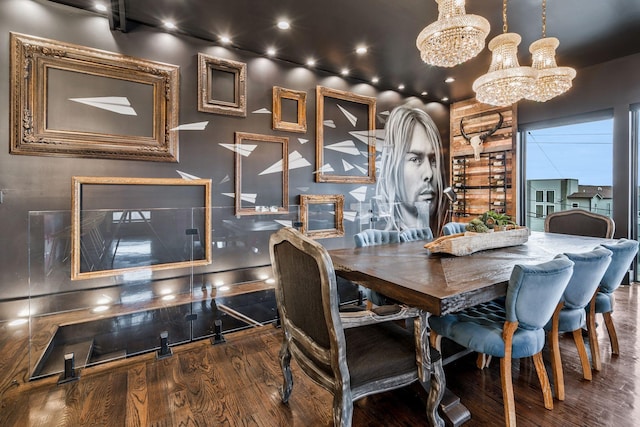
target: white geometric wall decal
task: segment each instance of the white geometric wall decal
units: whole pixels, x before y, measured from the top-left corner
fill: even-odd
[[[333,167],[329,164],[325,164],[318,170],[314,171],[314,174],[319,173],[334,172],[334,171]]]
[[[308,139],[298,138],[298,142],[299,140],[300,144],[304,144],[308,142],[309,141]]]
[[[343,214],[343,218],[348,221],[354,222],[357,216],[357,211],[344,211]]]
[[[336,151],[352,155],[356,155],[356,156],[360,154],[359,150],[356,148],[354,142],[351,140],[347,140],[329,145],[327,145],[323,148]]]
[[[176,171],[183,179],[188,180],[201,179],[198,177],[193,175],[177,170]]]
[[[332,128],[336,128],[335,122],[332,120],[325,120],[323,123],[324,126]]]
[[[353,165],[363,174],[367,174],[368,173],[367,169],[364,168],[357,165]]]
[[[199,122],[184,124],[178,126],[171,129],[172,131],[183,130],[194,131],[199,130],[203,130],[207,127],[208,121],[203,121],[205,122]]]
[[[343,159],[342,160],[344,171],[348,171],[354,168],[354,166]]]
[[[271,114],[271,111],[266,108],[262,108],[257,110],[256,110],[251,113],[255,114]]]
[[[288,155],[289,166],[289,170],[299,168],[306,167],[312,165],[305,159],[304,159],[300,153],[296,151],[293,152]],[[275,163],[260,173],[258,174],[263,175],[274,173],[282,172],[282,160],[280,160]]]
[[[219,143],[219,145],[230,150],[238,153],[246,157],[250,155],[253,150],[257,147],[257,145],[249,144],[231,144]]]
[[[225,183],[230,181],[230,178],[228,174],[220,181],[220,184]]]
[[[367,187],[366,186],[362,186],[353,190],[348,194],[350,194],[357,200],[361,202],[364,202],[366,198],[367,191]]]
[[[241,193],[241,200],[251,203],[255,203],[257,197],[257,193]],[[223,195],[233,198],[235,198],[235,193],[220,193]]]
[[[354,128],[356,125],[357,121],[357,117],[338,104],[337,106],[352,125]]]
[[[309,191],[309,187],[297,187],[298,190],[302,192],[306,192]]]
[[[375,143],[376,150],[381,151],[385,136],[385,129],[376,129],[373,131],[366,130],[362,131],[350,131],[349,134],[355,138],[368,145],[370,141]]]
[[[123,115],[129,115],[136,116],[137,114],[135,110],[129,105],[131,105],[129,101],[126,97],[117,97],[102,97],[80,98],[69,98],[70,101],[76,102],[117,113]]]

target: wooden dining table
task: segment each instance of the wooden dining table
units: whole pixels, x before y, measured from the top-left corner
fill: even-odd
[[[527,242],[521,245],[481,251],[465,256],[456,256],[431,252],[423,247],[426,242],[421,241],[355,248],[337,249],[329,251],[337,275],[362,285],[402,303],[419,309],[428,315],[442,315],[454,312],[506,295],[507,284],[514,266],[518,264],[535,264],[551,260],[559,253],[577,253],[589,251],[601,243],[613,241],[609,239],[539,232],[531,232]],[[442,402],[428,402],[428,406],[436,404],[451,425],[458,426],[470,418],[468,410],[448,392]],[[423,352],[427,350],[428,343],[424,338],[421,344]],[[444,374],[437,385],[444,389]]]

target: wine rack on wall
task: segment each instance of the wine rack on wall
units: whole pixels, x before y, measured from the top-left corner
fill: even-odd
[[[450,115],[450,183],[457,195],[457,201],[451,204],[451,217],[453,221],[467,222],[488,210],[492,210],[506,214],[516,219],[516,203],[515,166],[516,158],[515,129],[517,129],[517,119],[515,107],[496,107],[480,103],[474,99],[470,99],[452,104]],[[487,136],[482,145],[482,149],[476,161],[474,151],[470,143],[463,135],[459,127],[462,120],[465,134],[470,138],[495,130],[492,134]],[[497,128],[501,114],[503,123]]]

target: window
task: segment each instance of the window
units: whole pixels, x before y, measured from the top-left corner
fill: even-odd
[[[544,192],[542,191],[536,191],[536,202],[542,202],[544,201],[543,196]]]
[[[547,202],[550,203],[554,203],[555,201],[555,192],[553,191],[547,191]]]
[[[555,209],[555,206],[553,205],[547,205],[546,210],[546,215],[550,215],[550,214],[554,213]]]
[[[578,208],[579,206],[579,204],[577,203],[572,203],[572,208]]]
[[[542,205],[536,205],[536,218],[542,218],[543,216],[544,206]]]

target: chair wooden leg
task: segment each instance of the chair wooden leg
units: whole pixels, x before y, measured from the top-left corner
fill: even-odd
[[[548,339],[550,351],[551,363],[556,395],[556,398],[561,401],[565,400],[565,392],[563,370],[559,346],[559,314],[564,304],[561,301],[556,308],[552,317],[552,327],[548,334]]]
[[[442,337],[437,334],[434,330],[430,330],[429,335],[430,346],[441,352],[441,341]]]
[[[580,360],[583,372],[583,379],[591,381],[592,379],[592,375],[591,368],[585,346],[583,338],[581,329],[573,331],[573,337],[577,350]]]
[[[291,369],[290,365],[291,357],[291,353],[289,347],[288,341],[285,333],[283,336],[283,340],[279,354],[280,363],[283,374],[283,386],[281,390],[281,399],[283,403],[287,403],[289,399],[292,392],[293,385],[293,381]]]
[[[516,419],[515,404],[512,380],[512,342],[513,336],[518,324],[517,322],[512,322],[506,321],[503,330],[503,337],[505,344],[505,354],[500,360],[501,384],[502,388],[505,419],[505,425],[508,427],[516,427]]]
[[[487,355],[483,353],[478,353],[476,363],[477,367],[481,370],[485,368],[488,368],[491,361],[492,357],[491,355]]]
[[[613,321],[612,314],[611,312],[603,313],[604,321],[607,329],[611,344],[612,354],[619,355],[619,345],[617,335]]]
[[[543,395],[543,399],[545,408],[550,410],[553,409],[553,399],[550,385],[547,373],[542,356],[542,351],[533,356],[534,365],[536,370],[541,387]]]
[[[602,369],[601,359],[598,340],[597,335],[597,330],[595,320],[595,296],[591,301],[589,310],[587,310],[587,327],[589,342],[591,353],[592,366],[594,370],[599,371]]]

